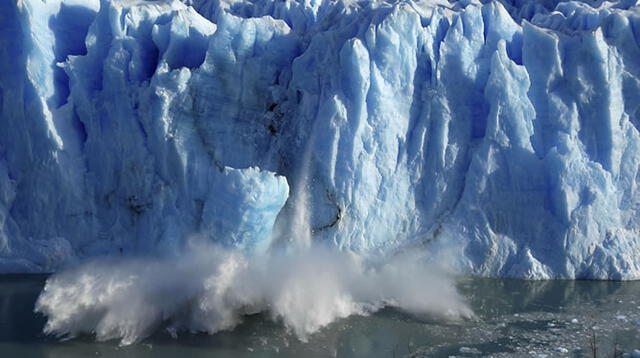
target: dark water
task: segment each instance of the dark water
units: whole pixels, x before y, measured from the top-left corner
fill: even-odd
[[[613,357],[615,353],[629,352],[640,347],[640,282],[550,281],[546,282],[488,279],[466,279],[459,282],[460,291],[466,296],[477,317],[473,320],[454,322],[412,317],[396,310],[388,309],[367,317],[356,316],[338,321],[312,336],[308,343],[300,342],[280,325],[261,315],[250,316],[235,330],[214,335],[184,334],[175,339],[162,332],[133,346],[119,347],[117,342],[96,342],[90,336],[64,341],[41,334],[45,319],[33,313],[33,306],[47,276],[0,275],[0,357],[51,357],[56,358],[93,357],[348,357],[484,357],[593,357],[593,345],[597,350],[597,357]]]

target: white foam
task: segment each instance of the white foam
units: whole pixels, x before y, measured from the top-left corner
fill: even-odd
[[[134,343],[163,327],[174,333],[182,331],[213,333],[235,327],[246,314],[264,312],[274,319],[282,322],[302,340],[333,321],[354,314],[365,315],[388,305],[419,315],[424,314],[453,319],[472,316],[471,312],[457,292],[451,280],[416,255],[394,257],[381,264],[370,264],[356,254],[335,252],[316,245],[307,250],[251,256],[197,242],[182,256],[159,259],[101,259],[49,277],[34,309],[47,317],[45,332],[63,337],[71,337],[94,332],[98,340],[119,339],[122,345]]]

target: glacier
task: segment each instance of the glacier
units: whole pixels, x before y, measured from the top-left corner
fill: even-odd
[[[49,272],[98,256],[170,256],[180,252],[192,235],[252,254],[296,243],[301,222],[309,227],[308,240],[372,256],[408,250],[423,251],[465,274],[540,279],[557,278],[640,279],[640,8],[635,1],[432,0],[410,1],[260,0],[17,0],[0,2],[0,272]]]

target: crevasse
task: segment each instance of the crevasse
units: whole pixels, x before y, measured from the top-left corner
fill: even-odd
[[[375,255],[401,250],[424,250],[468,274],[531,278],[640,279],[640,195],[638,191],[640,156],[640,11],[635,1],[272,1],[21,0],[0,2],[0,272],[43,272],[98,255],[171,255],[180,251],[187,237],[197,235],[226,246],[253,252],[288,242],[303,202],[313,239],[347,249]]]

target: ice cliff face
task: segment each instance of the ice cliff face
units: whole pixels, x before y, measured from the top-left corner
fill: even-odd
[[[195,235],[252,252],[287,242],[302,210],[312,230],[312,239],[332,243],[338,247],[376,254],[401,249],[428,250],[432,256],[449,257],[462,272],[516,277],[640,279],[640,131],[640,11],[634,1],[492,1],[410,1],[390,2],[158,0],[20,0],[0,2],[0,272],[49,271],[76,260],[98,255],[169,254],[179,251],[187,237]]]

